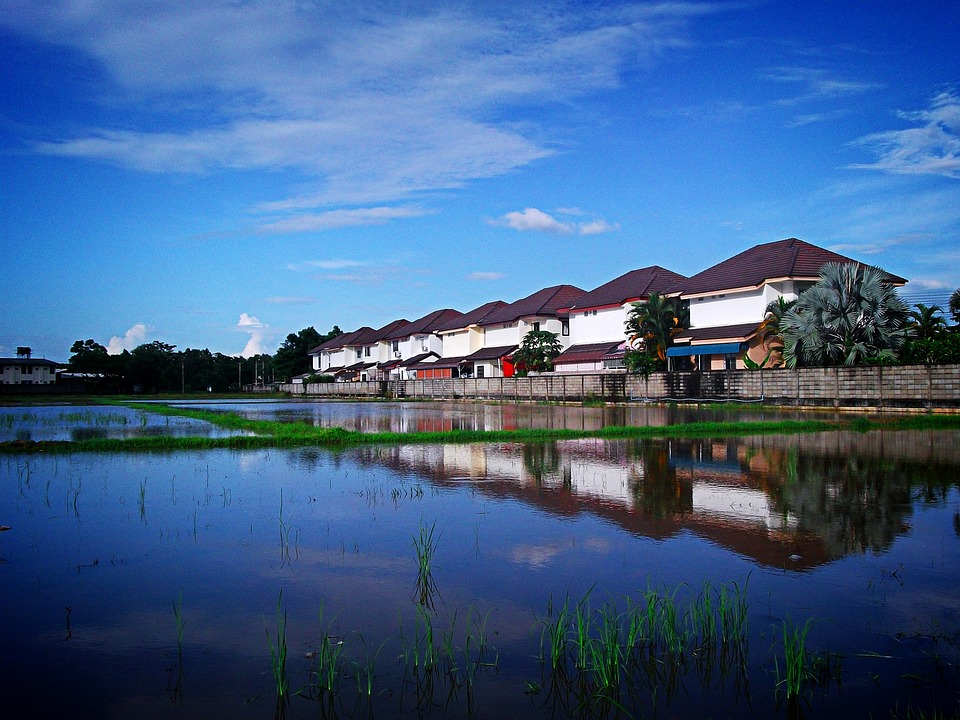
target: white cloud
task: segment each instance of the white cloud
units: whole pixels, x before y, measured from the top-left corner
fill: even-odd
[[[552,216],[536,208],[527,208],[520,212],[516,211],[507,213],[493,223],[524,232],[529,231],[546,232],[562,234],[568,234],[574,231],[573,225],[559,221]]]
[[[259,226],[258,231],[262,233],[273,234],[308,232],[351,226],[382,225],[392,219],[417,217],[429,214],[432,212],[415,208],[376,207],[346,210],[336,210],[313,214],[302,214],[264,223]]]
[[[960,97],[949,90],[934,97],[926,110],[899,113],[900,117],[917,125],[913,128],[875,133],[858,139],[854,144],[873,150],[878,156],[876,163],[856,164],[848,167],[859,169],[873,169],[895,174],[933,174],[960,180]]]
[[[303,3],[293,0],[236,3],[231,0],[145,4],[116,0],[95,2],[8,0],[0,17],[0,28],[77,51],[93,62],[108,107],[124,107],[135,111],[86,132],[42,142],[36,149],[47,154],[94,159],[149,172],[205,172],[223,169],[293,169],[305,178],[303,194],[261,206],[266,212],[286,212],[324,206],[394,201],[421,193],[462,187],[470,181],[504,174],[552,154],[554,128],[520,122],[532,107],[555,106],[617,86],[625,69],[650,62],[669,50],[685,46],[688,24],[698,16],[721,11],[721,7],[691,2],[566,5],[562,12],[528,12],[528,8],[477,3],[455,6]],[[336,217],[310,215],[277,219],[263,225],[267,232],[299,232],[330,227]],[[140,109],[150,115],[149,125],[133,121]]]
[[[588,235],[603,234],[616,231],[620,228],[619,224],[611,224],[603,220],[593,220],[595,221],[579,224],[578,230],[581,235]]]
[[[112,355],[120,354],[125,350],[132,350],[145,342],[148,333],[152,331],[152,327],[144,323],[137,323],[127,330],[122,337],[118,336],[111,337],[107,345],[107,352]]]
[[[510,228],[523,232],[530,231],[560,234],[570,234],[591,235],[612,232],[619,229],[619,225],[613,225],[601,219],[578,223],[559,220],[553,216],[538,209],[529,207],[521,211],[509,212],[497,219],[488,221],[491,224]],[[577,214],[583,214],[578,209]]]
[[[287,305],[308,305],[316,302],[316,298],[310,297],[278,296],[269,297],[265,300],[270,304]]]
[[[299,263],[290,263],[286,266],[288,270],[297,271],[303,271],[320,269],[329,270],[334,270],[355,267],[361,267],[366,264],[360,261],[341,259],[334,259],[330,260],[310,260]]]
[[[825,69],[806,67],[780,67],[771,69],[766,73],[769,79],[780,82],[799,85],[801,89],[800,94],[779,100],[777,104],[787,106],[818,100],[844,98],[883,88],[882,84],[876,82],[848,80],[834,77]]]
[[[263,323],[257,318],[246,313],[241,313],[237,326],[240,331],[249,333],[250,336],[241,354],[242,357],[248,358],[257,355],[270,352],[266,345],[269,337],[269,326]]]
[[[472,281],[494,281],[502,279],[504,277],[503,273],[495,272],[477,271],[469,274],[468,279]]]

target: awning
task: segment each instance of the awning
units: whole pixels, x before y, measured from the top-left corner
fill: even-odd
[[[702,345],[673,346],[667,349],[667,357],[673,357],[693,356],[706,355],[721,355],[738,354],[746,349],[747,343],[735,342],[733,343],[725,343]]]

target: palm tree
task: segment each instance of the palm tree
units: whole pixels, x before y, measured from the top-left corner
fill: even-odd
[[[921,339],[928,339],[933,338],[937,335],[939,331],[946,327],[946,322],[942,314],[942,309],[940,305],[927,306],[922,303],[916,303],[916,309],[909,312],[909,316],[912,321],[910,325],[913,331],[914,337]]]
[[[951,294],[948,307],[955,323],[960,323],[960,287]]]
[[[908,308],[879,268],[849,263],[830,263],[823,266],[818,283],[800,295],[793,308],[786,313],[781,322],[785,361],[788,366],[807,365],[821,366],[842,364],[853,365],[872,359],[895,359],[896,353],[910,335]]]
[[[641,343],[646,353],[657,358],[661,362],[666,363],[666,351],[673,343],[673,338],[689,326],[689,310],[687,305],[679,300],[667,299],[653,291],[646,301],[633,303],[626,322],[626,334],[631,347],[639,350]]]
[[[767,305],[764,319],[757,328],[756,335],[762,347],[767,348],[767,358],[774,358],[769,367],[775,367],[784,363],[782,355],[784,344],[782,333],[782,324],[784,316],[797,303],[796,299],[787,301],[782,295]]]

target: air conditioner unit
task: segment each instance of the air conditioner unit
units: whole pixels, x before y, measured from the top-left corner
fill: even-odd
[[[428,352],[429,350],[428,346],[427,345],[423,345],[422,344],[421,349],[424,352]]]
[[[401,352],[399,351],[395,351],[394,353],[394,357],[396,358],[400,358],[401,356]]]

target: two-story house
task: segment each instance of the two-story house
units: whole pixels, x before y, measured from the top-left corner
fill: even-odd
[[[56,383],[56,369],[62,365],[54,361],[41,358],[32,358],[30,353],[23,353],[14,358],[0,358],[0,380],[1,384],[32,385],[44,385]]]
[[[574,343],[553,361],[556,372],[594,372],[602,370],[622,368],[626,345],[625,325],[634,303],[648,300],[651,293],[666,294],[679,290],[686,277],[658,266],[652,266],[628,272],[582,295],[570,306],[564,310],[569,322],[570,336]]]
[[[416,370],[418,378],[449,378],[472,374],[472,361],[467,361],[467,357],[484,348],[484,332],[480,323],[492,312],[507,304],[499,300],[486,303],[458,317],[453,318],[437,327],[436,333],[441,339],[441,356],[419,364],[411,369]]]
[[[386,334],[380,342],[389,359],[377,367],[378,379],[412,379],[418,377],[413,367],[430,359],[434,360],[440,357],[442,352],[442,341],[436,329],[463,315],[453,308],[434,311],[418,319],[401,326]]]
[[[757,339],[757,330],[764,318],[769,304],[781,297],[786,301],[793,300],[818,281],[821,268],[828,263],[858,263],[854,260],[795,238],[758,245],[696,274],[683,283],[679,297],[689,302],[690,329],[677,336],[674,347],[668,349],[668,358],[691,358],[700,370],[744,368],[743,356],[748,355],[754,362],[761,362],[769,351]],[[890,282],[896,285],[905,285],[906,279],[887,274]]]
[[[506,304],[492,311],[478,323],[484,334],[484,347],[465,358],[464,371],[478,377],[512,376],[515,370],[509,356],[518,348],[526,334],[531,331],[548,331],[556,334],[564,347],[570,346],[570,327],[563,309],[573,304],[585,292],[576,286],[563,284],[545,288],[512,303]]]

